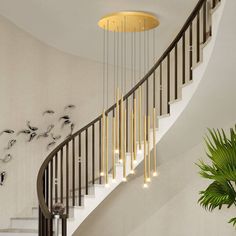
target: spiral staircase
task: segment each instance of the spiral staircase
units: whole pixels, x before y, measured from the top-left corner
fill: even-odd
[[[213,49],[218,26],[223,9],[224,0],[199,0],[193,11],[176,37],[160,58],[147,74],[124,96],[118,96],[117,102],[102,114],[84,127],[65,140],[50,153],[43,163],[38,174],[37,187],[39,206],[32,207],[32,216],[12,218],[10,229],[0,230],[0,235],[12,235],[45,236],[56,235],[71,236],[79,226],[94,209],[117,187],[123,182],[128,181],[129,175],[133,175],[137,166],[144,163],[144,187],[148,187],[150,176],[157,177],[158,173],[157,168],[156,145],[175,122],[186,107],[197,88],[205,71]]]

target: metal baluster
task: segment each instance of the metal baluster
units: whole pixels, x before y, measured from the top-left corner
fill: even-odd
[[[68,216],[69,212],[69,144],[67,141],[66,146],[66,213]]]
[[[63,146],[62,149],[60,151],[60,159],[61,157],[60,162],[60,168],[61,166],[60,173],[60,193],[61,197],[60,195],[61,201],[62,204],[63,202],[63,172],[64,174],[63,168],[64,164],[63,166]]]
[[[197,17],[197,30],[196,34],[197,33],[196,37],[197,37],[196,43],[197,45],[196,44],[197,48],[197,64],[200,60],[200,15],[198,12]]]
[[[92,183],[94,186],[95,182],[95,127],[93,123],[92,128]]]
[[[175,47],[175,100],[178,99],[178,44],[176,44]]]
[[[162,85],[163,87],[162,82],[162,63],[160,63],[160,117],[162,114],[162,100],[163,90]]]
[[[86,138],[85,143],[85,169],[86,167],[85,171],[86,185],[85,194],[88,195],[88,129],[86,129],[85,134],[85,140]]]
[[[169,115],[170,111],[170,103],[169,105],[170,99],[170,54],[168,54],[167,59],[167,112]]]
[[[73,137],[72,142],[72,205],[75,206],[75,140]]]
[[[58,200],[58,153],[56,153],[55,158],[55,201],[57,204]]]
[[[186,75],[185,70],[185,63],[186,59],[184,58],[186,58],[185,45],[185,32],[183,33],[182,42],[182,84],[185,84],[186,79],[185,78]]]
[[[102,142],[101,144],[102,140],[102,136],[101,132],[102,134],[101,128],[102,130],[102,124],[101,124],[102,122],[100,117],[99,124],[99,184],[103,183],[102,182],[102,179],[100,174],[101,172],[102,166],[100,165],[102,165],[101,161],[102,157]]]
[[[79,133],[78,146],[79,157],[79,161],[78,166],[79,168],[78,173],[79,171],[78,176],[79,174],[78,182],[78,186],[79,184],[78,189],[79,193],[78,191],[78,196],[79,206],[83,205],[82,204],[81,199],[81,176],[82,178],[81,171],[81,160],[82,162],[81,158],[82,160],[81,153],[81,133]]]
[[[193,78],[192,70],[193,62],[193,44],[192,40],[193,42],[192,37],[193,32],[192,29],[192,23],[191,21],[189,28],[189,38],[190,36],[189,45],[189,51],[190,55],[189,59],[190,61],[189,70],[190,76],[189,74],[190,78],[190,82]]]

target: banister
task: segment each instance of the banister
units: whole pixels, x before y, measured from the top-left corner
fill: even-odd
[[[47,157],[43,162],[39,170],[37,178],[37,192],[39,204],[41,210],[43,214],[46,219],[52,219],[53,214],[48,208],[45,202],[43,189],[44,187],[43,183],[44,173],[49,164],[57,154],[59,151],[63,150],[63,147],[73,140],[84,132],[87,134],[89,128],[92,127],[94,133],[94,126],[98,121],[100,126],[101,126],[102,115],[99,116],[83,127],[69,137],[63,141],[52,151],[50,153]],[[131,95],[135,93],[138,89],[144,82],[148,81],[149,78],[156,70],[168,56],[182,38],[183,36],[185,40],[185,33],[191,25],[193,21],[198,14],[204,4],[206,4],[208,0],[199,0],[197,4],[190,15],[185,22],[183,26],[177,35],[155,64],[138,83],[125,94],[123,98],[124,101],[128,99]],[[113,112],[116,108],[116,103],[115,103],[104,112],[107,116],[112,110]],[[86,190],[87,188],[88,180],[86,175]],[[95,178],[93,175],[93,183]],[[121,101],[119,101],[120,106]]]

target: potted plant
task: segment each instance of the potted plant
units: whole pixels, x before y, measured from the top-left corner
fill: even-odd
[[[227,137],[223,129],[222,130],[208,129],[209,135],[206,136],[205,141],[207,148],[207,155],[211,163],[209,164],[201,160],[199,161],[198,165],[200,169],[200,175],[204,178],[209,179],[213,182],[204,190],[199,192],[201,196],[198,202],[207,210],[211,211],[217,208],[221,209],[223,205],[226,205],[228,208],[236,206],[236,124],[235,128],[231,128],[229,137]],[[236,217],[230,220],[229,222],[236,226]]]

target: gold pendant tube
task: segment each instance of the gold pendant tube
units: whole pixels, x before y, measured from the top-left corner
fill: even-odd
[[[113,181],[116,177],[116,173],[115,162],[115,140],[116,136],[115,129],[116,123],[116,119],[113,115],[112,120],[112,171],[113,169],[112,174]]]
[[[153,171],[153,176],[157,176],[157,167],[156,152],[156,111],[154,107],[153,109],[153,169],[154,173]]]
[[[105,183],[108,184],[108,115],[104,116],[106,117],[106,172],[105,179]]]
[[[104,166],[105,160],[104,162],[105,158],[105,111],[103,111],[102,116],[102,152],[101,167],[101,171],[100,175],[103,176],[104,176]]]
[[[119,110],[120,114],[119,113],[120,117],[120,121],[119,128],[120,135],[119,140],[120,138],[119,147],[120,145],[119,150],[120,148],[119,152],[120,162],[123,162],[123,96],[122,94],[120,101],[120,112]]]
[[[123,135],[124,133],[123,145],[122,143],[123,147],[123,152],[122,150],[123,156],[123,181],[126,181],[126,109],[124,109],[123,122],[124,126],[124,130]]]
[[[148,114],[147,127],[147,142],[148,154],[147,152],[148,156],[147,162],[148,164],[148,171],[147,178],[147,182],[150,182],[151,180],[151,163],[150,148],[150,139],[149,135],[150,127],[150,117]]]
[[[146,116],[144,116],[144,185],[146,184],[147,180],[147,165],[146,167],[147,162],[146,157],[147,153],[145,152],[147,152],[146,145]]]
[[[142,109],[141,105],[142,99],[142,94],[141,85],[139,88],[139,94],[138,109],[138,128],[139,144],[139,150],[143,149],[142,148],[141,143],[141,123]]]
[[[134,103],[133,118],[133,146],[134,160],[136,163],[137,155],[137,151],[136,136],[136,98],[134,98]]]
[[[115,121],[116,124],[115,129],[115,152],[118,153],[119,153],[119,88],[117,88],[116,95],[116,108],[115,119],[116,123]]]
[[[131,146],[130,144],[131,149],[130,151],[131,159],[130,166],[131,164],[130,168],[131,166],[131,174],[135,173],[134,172],[133,163],[134,159],[133,144],[134,137],[133,136],[133,111],[131,111],[130,127],[130,140]]]

